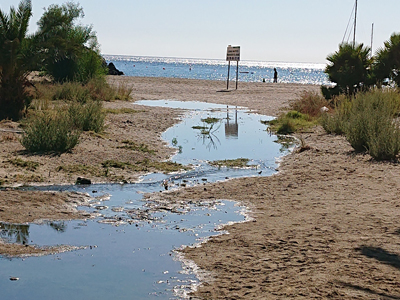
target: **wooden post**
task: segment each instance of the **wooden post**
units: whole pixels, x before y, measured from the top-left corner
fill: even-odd
[[[230,67],[230,61],[228,61],[229,65],[228,63],[228,71],[227,86],[227,91],[229,88],[229,81]]]
[[[238,87],[238,67],[239,61],[237,61],[236,77],[236,91]]]

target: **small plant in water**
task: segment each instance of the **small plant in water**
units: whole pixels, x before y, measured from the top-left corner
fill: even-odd
[[[223,166],[231,168],[241,168],[248,167],[248,165],[249,159],[245,158],[237,158],[239,159],[224,160],[220,160],[209,162],[210,165],[218,167],[223,167]]]

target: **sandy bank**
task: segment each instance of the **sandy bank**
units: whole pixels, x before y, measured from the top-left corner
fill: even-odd
[[[400,299],[400,250],[400,227],[397,223],[400,213],[400,168],[398,164],[373,162],[368,155],[355,155],[344,138],[326,135],[320,127],[301,136],[311,149],[300,153],[294,153],[285,158],[277,175],[265,178],[243,178],[199,188],[182,189],[176,192],[156,195],[174,201],[180,199],[233,199],[252,207],[255,222],[234,225],[227,228],[230,234],[214,238],[200,248],[184,250],[186,257],[193,259],[202,269],[212,272],[213,280],[202,285],[194,296],[207,299]],[[122,114],[108,114],[105,136],[84,135],[75,150],[60,156],[33,156],[25,153],[17,140],[19,134],[6,131],[0,133],[0,178],[5,184],[32,183],[31,176],[41,176],[41,183],[71,183],[79,176],[89,177],[96,181],[106,181],[110,178],[85,171],[69,173],[64,171],[56,171],[60,165],[87,165],[101,169],[101,162],[105,159],[134,160],[151,159],[155,161],[164,159],[172,153],[160,138],[160,133],[176,122],[180,112],[171,110],[138,106],[130,102],[111,102],[104,106],[111,108],[134,107],[138,112]],[[202,101],[242,106],[246,106],[263,114],[275,115],[304,89],[319,90],[316,86],[258,83],[239,83],[239,91],[219,92],[225,88],[224,82],[159,78],[109,77],[111,83],[132,86],[134,100],[169,99]],[[120,148],[121,142],[126,139],[141,141],[157,151],[154,155]],[[9,163],[14,157],[41,163],[34,172]],[[133,179],[139,174],[123,170],[111,170],[114,179]],[[2,123],[1,128],[10,128],[16,124]],[[11,201],[14,196],[2,197],[3,201]],[[24,204],[29,205],[27,196]]]

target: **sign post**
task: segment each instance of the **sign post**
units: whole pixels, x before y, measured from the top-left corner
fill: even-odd
[[[227,88],[228,91],[229,87],[229,79],[230,67],[230,63],[231,61],[235,61],[237,62],[236,77],[236,88],[237,90],[238,82],[238,67],[240,59],[240,46],[234,46],[228,45],[227,50],[226,60],[228,61],[228,69]]]

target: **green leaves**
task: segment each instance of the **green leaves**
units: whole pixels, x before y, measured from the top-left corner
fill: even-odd
[[[376,56],[376,61],[374,67],[374,73],[376,77],[377,82],[381,83],[388,79],[395,82],[397,86],[400,86],[400,34],[393,33],[389,40],[384,43],[384,47],[378,50]]]
[[[328,75],[330,81],[336,83],[339,91],[347,95],[352,95],[370,84],[370,70],[372,61],[369,57],[370,51],[370,47],[364,47],[363,44],[353,45],[346,43],[339,45],[339,50],[327,57],[329,63],[326,68],[325,71]]]
[[[99,47],[96,36],[92,26],[87,26],[76,24],[78,19],[84,16],[83,9],[77,4],[70,2],[60,5],[51,5],[44,13],[38,23],[39,29],[34,38],[41,55],[41,64],[47,73],[53,77],[56,82],[74,81],[85,82],[92,78],[104,75],[105,71],[102,65],[102,59],[99,53]]]
[[[25,89],[27,82],[26,77],[28,73],[29,57],[26,52],[29,49],[26,39],[29,21],[32,14],[32,9],[31,0],[24,0],[20,2],[17,10],[11,6],[9,15],[0,10],[0,101],[0,119],[7,118],[17,120],[23,116],[25,108],[30,104],[30,98]]]

